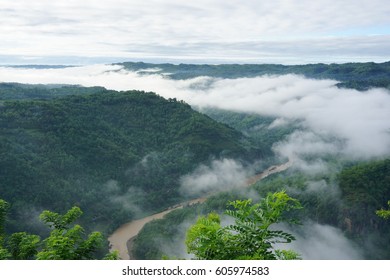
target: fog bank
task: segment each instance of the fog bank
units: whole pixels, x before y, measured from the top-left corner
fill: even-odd
[[[185,101],[191,105],[201,107],[212,107],[275,117],[276,121],[271,124],[270,128],[280,125],[285,125],[292,121],[299,121],[302,127],[302,131],[294,133],[284,142],[277,145],[274,150],[285,156],[293,152],[298,157],[315,154],[337,154],[354,159],[367,159],[390,155],[390,96],[389,91],[382,89],[373,89],[365,92],[349,89],[339,89],[335,85],[338,81],[330,80],[314,80],[295,75],[271,76],[261,76],[253,78],[225,79],[220,78],[202,77],[185,80],[173,80],[163,75],[157,74],[142,75],[137,72],[131,72],[118,65],[93,65],[60,69],[27,69],[0,67],[0,73],[1,81],[5,82],[71,84],[79,84],[85,86],[103,86],[109,89],[122,90],[129,90],[133,89],[149,91],[153,91],[167,98],[175,98]]]

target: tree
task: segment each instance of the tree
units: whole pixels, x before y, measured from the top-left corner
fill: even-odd
[[[83,228],[79,225],[70,226],[74,221],[82,215],[82,211],[77,207],[72,207],[66,214],[62,215],[47,210],[42,212],[40,219],[52,229],[49,237],[44,240],[44,248],[37,255],[37,259],[56,260],[93,259],[92,253],[102,245],[103,239],[101,232],[92,232],[85,240],[84,237],[85,233]]]
[[[30,259],[36,255],[40,240],[40,236],[28,234],[25,232],[14,233],[8,238],[6,238],[5,233],[5,226],[6,216],[9,208],[9,204],[5,201],[0,199],[0,259],[13,259],[17,260]]]
[[[5,221],[7,212],[9,208],[9,204],[5,201],[1,199],[0,200],[0,260],[9,258],[10,256],[10,254],[6,248],[4,248],[5,232]]]
[[[20,260],[25,259],[52,260],[79,260],[94,259],[94,254],[103,244],[103,235],[99,232],[93,232],[86,237],[84,229],[79,225],[71,225],[83,214],[79,207],[73,207],[63,215],[46,210],[41,213],[40,219],[52,229],[49,236],[42,243],[39,236],[30,234],[23,232],[13,233],[10,237],[6,238],[4,228],[5,220],[9,204],[3,200],[0,200],[0,259],[13,259]],[[114,260],[119,259],[118,252],[113,252],[106,255],[104,259],[109,260]]]
[[[387,210],[385,209],[377,210],[376,213],[378,216],[383,218],[386,219],[390,218],[390,208],[388,209]],[[387,202],[389,206],[390,207],[390,200]]]
[[[17,233],[13,233],[7,241],[7,246],[11,256],[10,258],[16,260],[22,260],[33,259],[36,255],[38,251],[38,247],[40,243],[40,237],[36,235],[29,234],[25,232],[19,232]]]
[[[259,259],[263,260],[286,259],[298,259],[299,255],[295,252],[290,250],[277,250],[272,247],[277,243],[289,243],[296,239],[294,236],[288,233],[278,230],[271,230],[270,226],[282,221],[295,222],[284,217],[285,212],[302,207],[297,200],[290,197],[283,191],[271,194],[269,194],[257,204],[252,204],[252,200],[238,200],[230,203],[229,205],[233,206],[233,210],[226,210],[225,214],[234,218],[234,224],[222,227],[219,214],[211,213],[207,217],[201,216],[197,221],[187,232],[186,243],[188,253],[193,253],[197,259],[214,260],[228,259],[232,260],[237,259]]]

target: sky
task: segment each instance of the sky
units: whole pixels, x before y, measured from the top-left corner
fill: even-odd
[[[267,63],[300,64],[321,62],[328,63],[375,61],[381,62],[390,60],[390,6],[388,0],[276,0],[270,1],[248,0],[204,0],[190,1],[168,0],[112,0],[108,1],[88,0],[35,0],[0,0],[0,64],[86,64],[131,61],[186,63]]]

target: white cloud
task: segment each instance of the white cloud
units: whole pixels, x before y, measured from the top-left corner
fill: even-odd
[[[292,232],[289,228],[287,231],[292,233],[297,238],[292,243],[284,246],[278,246],[282,249],[291,249],[299,253],[302,259],[309,260],[340,260],[363,259],[362,253],[354,243],[345,237],[341,230],[328,225],[322,225],[311,222],[306,222],[300,229]]]
[[[156,57],[168,59],[175,57],[198,59],[217,59],[282,61],[323,60],[326,56],[331,61],[349,58],[368,60],[383,60],[389,57],[389,19],[390,9],[385,0],[361,0],[358,5],[353,0],[331,1],[289,1],[285,0],[265,1],[251,1],[200,0],[196,1],[160,0],[141,1],[137,0],[87,1],[64,0],[52,1],[3,0],[0,6],[0,31],[2,38],[1,55],[116,57],[137,57],[141,59]]]
[[[209,90],[193,92],[186,100],[191,104],[202,106],[213,106],[224,109],[255,113],[273,116],[290,120],[300,120],[305,128],[311,132],[298,132],[290,136],[287,146],[282,149],[287,150],[296,154],[309,153],[324,153],[333,154],[338,153],[357,158],[386,155],[390,154],[390,125],[388,121],[390,117],[390,96],[388,91],[381,89],[375,89],[364,92],[353,90],[339,89],[333,85],[337,82],[328,80],[312,80],[293,75],[235,79],[222,79],[215,81]],[[338,138],[338,142],[334,141],[333,137]]]
[[[274,120],[268,127],[268,129],[274,129],[272,128],[282,127],[288,125],[289,123],[286,119],[282,118],[278,118]]]
[[[186,175],[181,178],[181,185],[180,190],[182,194],[186,195],[195,196],[230,190],[233,188],[241,187],[245,185],[246,181],[250,174],[250,171],[239,163],[231,159],[223,159],[221,160],[215,160],[208,166],[204,165],[200,165],[195,171],[190,174]]]
[[[125,193],[121,193],[121,189],[117,181],[113,180],[110,180],[105,183],[104,187],[108,194],[107,199],[114,204],[122,207],[123,209],[131,211],[135,216],[143,214],[143,212],[140,207],[137,203],[137,198],[146,196],[145,194],[141,189],[134,187],[129,187]]]
[[[119,66],[107,65],[92,65],[83,67],[74,67],[62,69],[21,69],[0,67],[0,80],[6,82],[72,84],[80,84],[86,86],[100,85],[110,89],[123,90],[135,89],[155,92],[167,98],[177,98],[196,106],[213,106],[218,108],[271,116],[291,122],[297,121],[301,122],[302,130],[291,135],[287,140],[275,146],[275,150],[285,155],[294,155],[298,157],[319,154],[325,155],[340,154],[355,159],[386,156],[390,155],[390,93],[383,89],[374,89],[364,92],[347,89],[339,89],[335,87],[336,81],[328,80],[313,80],[294,75],[274,76],[266,76],[251,78],[229,79],[216,79],[208,77],[198,77],[193,79],[175,81],[157,74],[143,76],[134,72],[127,71]]]

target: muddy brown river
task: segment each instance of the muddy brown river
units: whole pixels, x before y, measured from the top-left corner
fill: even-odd
[[[111,252],[115,250],[119,251],[119,255],[121,259],[125,260],[132,259],[132,257],[128,252],[128,241],[136,237],[145,224],[153,220],[162,218],[171,211],[182,208],[186,205],[190,205],[198,203],[203,203],[208,197],[203,197],[181,203],[171,207],[165,211],[148,216],[141,219],[131,221],[122,225],[109,236],[108,240],[110,244],[110,250]],[[281,172],[289,168],[292,164],[291,158],[289,161],[283,164],[275,166],[270,167],[261,173],[250,178],[246,181],[246,186],[249,186],[258,181],[272,174],[276,173]]]

